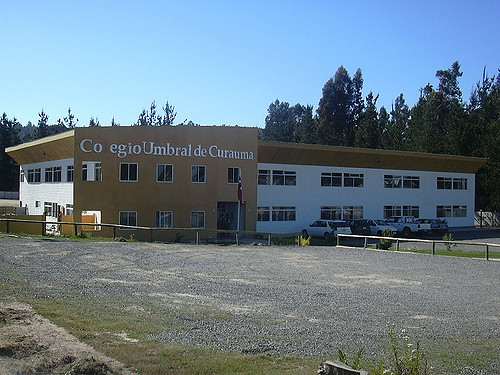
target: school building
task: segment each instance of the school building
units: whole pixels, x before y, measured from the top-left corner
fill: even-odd
[[[474,226],[475,174],[487,159],[446,155],[259,141],[258,128],[219,126],[124,127],[77,127],[70,131],[8,148],[6,152],[20,165],[20,199],[30,215],[71,216],[78,223],[85,217],[94,217],[96,222],[148,227],[225,229],[282,233],[300,232],[304,226],[320,218],[344,219],[359,218],[378,219],[401,215],[425,218],[442,218],[447,220],[450,227]]]

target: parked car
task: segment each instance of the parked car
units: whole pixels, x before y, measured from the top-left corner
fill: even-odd
[[[419,229],[419,224],[415,221],[416,219],[412,216],[394,216],[387,219],[386,222],[390,225],[396,227],[397,231],[403,234],[403,236],[408,237],[413,233],[418,235]]]
[[[350,226],[352,234],[367,234],[367,235],[371,234],[370,231],[370,226],[367,219],[352,219],[350,220],[346,220],[347,224]]]
[[[444,234],[448,232],[448,225],[446,221],[447,220],[433,219],[417,219],[416,222],[418,222],[420,226],[421,230],[422,230],[428,233],[439,234]]]
[[[314,237],[321,237],[327,240],[329,240],[337,236],[338,233],[345,234],[352,234],[351,229],[347,223],[347,222],[339,220],[317,220],[302,230],[302,236],[305,237],[311,236]]]
[[[394,236],[397,234],[397,230],[395,226],[390,225],[390,224],[383,220],[375,220],[369,219],[367,221],[369,225],[370,234],[372,235],[376,235],[380,236],[386,230],[390,230]]]

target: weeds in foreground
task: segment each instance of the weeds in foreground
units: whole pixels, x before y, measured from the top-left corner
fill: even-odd
[[[418,342],[415,344],[411,342],[406,330],[403,329],[400,334],[396,334],[394,325],[389,324],[388,330],[390,349],[390,353],[386,363],[382,360],[378,362],[378,366],[372,374],[375,375],[428,375],[433,368],[427,368],[427,362]],[[351,363],[348,359],[346,353],[339,349],[338,352],[338,360],[356,370],[360,370],[360,365],[363,353],[363,349],[359,350],[356,356]]]
[[[446,233],[443,237],[443,241],[453,241],[454,239],[452,233]],[[446,242],[445,244],[446,248],[448,251],[452,251],[457,245],[453,243],[449,242]]]
[[[300,246],[309,246],[311,242],[311,236],[306,237],[300,236],[298,240],[297,241]]]

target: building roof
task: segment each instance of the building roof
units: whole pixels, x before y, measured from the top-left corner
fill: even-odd
[[[430,171],[464,173],[476,173],[489,159],[483,158],[399,151],[330,146],[278,142],[258,141],[258,163],[290,164],[361,168]]]
[[[66,132],[46,137],[11,147],[5,149],[6,153],[16,161],[20,165],[30,164],[47,161],[65,159],[74,157],[74,129]]]
[[[341,167],[425,171],[464,173],[474,174],[489,160],[484,158],[412,152],[318,145],[278,142],[258,141],[258,163],[310,165]],[[7,148],[5,151],[20,165],[31,164],[45,161],[65,159],[74,157],[74,129],[66,132]]]

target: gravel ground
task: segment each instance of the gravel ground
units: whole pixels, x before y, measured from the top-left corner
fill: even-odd
[[[422,342],[456,337],[498,341],[500,330],[500,262],[347,248],[323,247],[301,247],[233,246],[104,242],[100,243],[54,240],[13,238],[0,236],[0,282],[19,286],[15,294],[41,298],[87,298],[98,302],[124,300],[131,304],[152,306],[161,314],[171,316],[173,324],[165,331],[153,333],[152,337],[174,343],[209,347],[242,353],[284,356],[335,355],[340,347],[353,350],[364,348],[368,354],[378,353],[387,340],[387,322],[391,322]],[[500,373],[499,358],[495,368]]]

